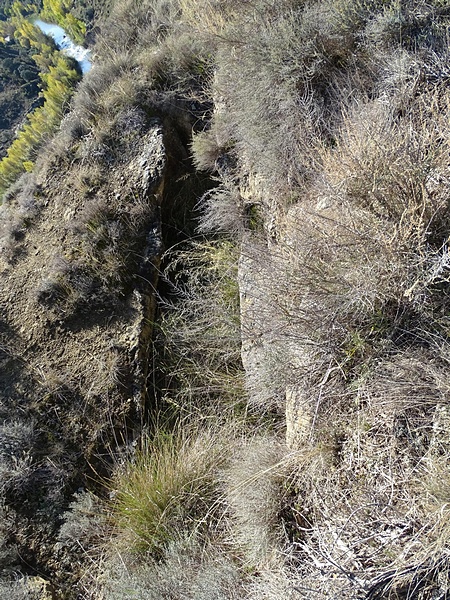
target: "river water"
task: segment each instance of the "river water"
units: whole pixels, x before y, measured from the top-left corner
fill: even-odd
[[[90,50],[75,44],[68,36],[65,32],[64,29],[57,25],[47,23],[40,20],[35,20],[34,23],[44,33],[53,38],[57,47],[67,55],[77,60],[84,75],[86,73],[91,69]]]

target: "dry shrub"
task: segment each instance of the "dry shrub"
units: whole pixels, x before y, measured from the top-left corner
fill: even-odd
[[[435,56],[445,51],[446,17],[438,7],[411,2],[406,4],[341,0],[332,0],[312,3],[242,3],[238,14],[224,27],[219,39],[216,60],[217,68],[211,84],[211,93],[217,106],[210,131],[198,140],[197,160],[202,167],[212,168],[216,159],[215,139],[225,140],[217,147],[230,146],[243,172],[259,173],[270,196],[282,206],[302,196],[303,187],[321,173],[319,146],[333,146],[348,100],[361,93],[371,97],[387,94],[389,81],[390,92],[389,103],[401,109],[408,95],[414,92],[415,84],[405,91],[405,80],[417,84],[421,69],[425,68],[434,79],[445,80],[445,67],[431,68]],[[208,9],[214,10],[215,4],[207,1]],[[403,60],[402,73],[395,73]]]
[[[179,3],[182,13],[182,17],[193,29],[210,36],[220,36],[225,35],[228,27],[234,20],[238,16],[240,7],[242,10],[242,4],[252,4],[248,2],[242,3],[235,0],[226,3],[220,0],[180,0]]]
[[[212,124],[213,135],[216,129],[218,138],[226,136],[245,171],[256,172],[264,179],[268,193],[275,196],[281,205],[297,195],[306,182],[315,177],[318,167],[315,146],[322,141],[326,143],[332,135],[335,121],[339,120],[340,88],[350,89],[356,83],[370,87],[371,67],[365,72],[358,68],[357,40],[355,31],[345,31],[337,17],[336,8],[332,2],[318,2],[313,4],[279,3],[275,4],[263,3],[256,7],[250,2],[248,7],[252,12],[251,18],[246,18],[246,8],[242,7],[242,15],[230,25],[224,40],[218,47],[216,72],[212,87],[212,93],[217,105],[217,113]],[[356,30],[364,24],[363,18]]]
[[[46,440],[41,431],[37,431],[34,424],[24,419],[10,422],[4,421],[0,427],[0,506],[13,506],[22,515],[36,510],[44,519],[51,519],[59,509],[63,501],[62,484],[66,481],[70,470],[63,471],[57,461],[42,461],[43,446]],[[20,520],[8,530],[16,533],[20,525]]]
[[[238,237],[242,234],[246,227],[250,226],[250,219],[245,210],[243,201],[238,190],[231,180],[227,180],[223,177],[220,185],[205,193],[198,205],[198,209],[200,213],[198,229],[200,233],[208,233],[219,232],[234,237]]]
[[[448,384],[446,351],[438,358],[435,350],[421,351],[412,345],[408,350],[381,360],[353,386],[353,399],[349,393],[339,412],[325,411],[315,422],[315,436],[304,449],[295,455],[297,500],[292,504],[294,517],[301,534],[292,544],[290,556],[296,566],[296,576],[302,579],[298,589],[310,588],[323,598],[335,593],[347,599],[364,592],[371,599],[389,597],[395,588],[400,598],[426,599],[445,591],[448,574],[448,532],[446,458],[448,439],[446,428],[448,421]]]
[[[18,253],[20,249],[20,243],[25,236],[26,232],[38,215],[40,211],[38,196],[39,196],[39,187],[36,182],[35,176],[31,173],[25,173],[18,180],[4,195],[3,199],[3,203],[0,209],[0,251],[8,261],[12,261]]]
[[[436,491],[440,462],[445,471],[446,435],[439,434],[437,413],[448,404],[447,350],[448,274],[447,260],[448,212],[448,98],[444,86],[418,91],[413,60],[396,76],[399,83],[377,99],[354,96],[341,101],[342,124],[334,130],[333,144],[316,144],[316,164],[320,177],[308,184],[299,204],[286,209],[286,218],[279,218],[277,238],[265,246],[247,238],[244,259],[253,271],[254,322],[244,321],[251,342],[264,348],[262,371],[272,387],[250,388],[250,398],[262,407],[276,395],[282,407],[285,387],[295,386],[309,420],[297,469],[298,499],[293,508],[298,534],[288,553],[296,575],[284,572],[279,583],[273,570],[273,581],[260,591],[269,594],[291,581],[300,591],[310,590],[314,597],[387,598],[397,591],[400,598],[432,598],[446,593],[448,577],[448,539],[445,477]],[[430,509],[430,488],[424,492],[423,481],[433,485],[438,506]]]
[[[243,365],[246,371],[246,378],[245,382],[250,405],[260,411],[280,411],[283,415],[285,408],[285,390],[287,385],[294,382],[298,372],[293,367],[291,352],[299,343],[295,335],[294,322],[290,319],[290,329],[286,330],[285,313],[278,303],[278,292],[284,298],[288,299],[284,285],[284,271],[279,271],[280,263],[268,252],[265,242],[249,237],[244,237],[245,245],[239,263],[239,271],[242,350]]]
[[[216,171],[218,167],[217,163],[223,151],[217,138],[217,133],[213,130],[210,129],[205,131],[197,133],[193,138],[191,146],[192,150],[194,163],[197,169],[207,171]]]
[[[259,567],[277,559],[276,555],[283,547],[286,541],[281,515],[284,505],[287,485],[286,481],[289,470],[289,461],[286,457],[286,450],[274,436],[259,436],[245,442],[242,448],[238,451],[229,467],[224,471],[225,497],[229,530],[230,543],[241,554],[244,564],[250,567]]]
[[[289,568],[289,566],[279,566],[261,571],[258,577],[253,578],[248,587],[248,596],[249,600],[278,600],[282,598],[285,600],[297,600],[305,598],[316,598],[320,600],[331,597],[327,595],[321,595],[316,586],[312,587],[310,582],[306,583],[303,577],[296,568]],[[353,600],[354,596],[346,594],[346,586],[335,584],[328,592],[337,594],[333,597],[342,600]]]
[[[419,320],[420,336],[433,335],[441,327],[432,306],[441,308],[446,298],[438,293],[447,276],[445,241],[448,229],[448,196],[440,182],[445,180],[448,164],[446,145],[447,136],[447,95],[439,93],[425,104],[424,98],[419,98],[403,116],[395,118],[382,105],[370,104],[361,111],[345,125],[344,134],[324,158],[324,173],[326,184],[318,193],[323,225],[316,221],[317,241],[322,237],[327,246],[320,250],[326,270],[337,284],[331,292],[342,302],[336,309],[345,316],[341,320],[343,328],[355,327],[364,339],[373,334],[386,338],[389,330],[391,339],[397,335],[392,328],[408,326],[410,334],[414,336],[412,319]],[[385,323],[375,320],[380,310]],[[364,332],[364,319],[371,329]],[[334,253],[327,257],[329,247]],[[317,284],[323,288],[324,281]]]
[[[25,577],[17,581],[7,582],[0,582],[0,593],[11,600],[40,600],[50,598],[47,594],[44,586],[40,585],[40,581],[34,582],[33,578],[29,579]],[[41,578],[37,578],[38,581]],[[49,590],[48,594],[50,594]]]
[[[246,257],[242,260],[241,281],[245,282],[245,272],[260,273],[252,278],[267,288],[263,300],[258,299],[258,292],[250,288],[243,291],[253,295],[254,308],[246,309],[252,325],[260,332],[260,341],[254,340],[266,354],[267,371],[276,374],[272,377],[274,393],[281,396],[284,387],[301,379],[314,387],[305,393],[313,405],[330,386],[319,385],[321,381],[353,380],[381,353],[415,342],[418,346],[436,342],[446,327],[447,296],[444,290],[448,276],[446,241],[448,226],[448,196],[445,183],[448,167],[446,93],[440,94],[425,107],[424,98],[418,98],[405,115],[395,116],[379,101],[360,104],[347,118],[334,147],[323,151],[321,180],[312,185],[302,202],[289,209],[285,218],[279,221],[282,240],[270,246],[269,253],[254,242],[246,247]],[[255,332],[250,331],[247,337],[255,339]],[[256,389],[255,402],[261,403]],[[287,381],[282,373],[292,374]],[[281,382],[276,392],[277,376]],[[322,402],[324,411],[329,404]]]
[[[226,113],[226,130],[229,142],[247,170],[260,172],[274,193],[281,195],[286,192],[286,182],[299,183],[312,171],[314,158],[309,153],[308,141],[319,135],[321,113],[320,102],[308,91],[306,82],[304,92],[299,92],[297,86],[302,84],[297,78],[301,68],[300,62],[305,50],[296,20],[298,15],[281,15],[273,22],[256,22],[252,31],[239,31],[237,37],[250,40],[243,45],[237,44],[233,53],[226,45],[219,48],[217,59],[218,67],[213,85],[215,98],[223,98],[223,109]],[[222,119],[219,127],[225,127]],[[302,123],[301,130],[296,123]]]
[[[428,94],[405,108],[406,114],[399,114],[394,106],[386,107],[381,99],[377,102],[364,102],[352,108],[352,112],[345,117],[336,146],[324,156],[324,174],[331,188],[352,203],[370,211],[380,218],[394,221],[397,226],[404,226],[399,235],[417,236],[420,241],[420,232],[416,233],[412,228],[423,228],[426,232],[439,226],[442,237],[447,226],[446,215],[447,196],[432,181],[443,176],[448,167],[446,134],[447,130],[446,116],[449,110],[448,95],[439,91],[434,95]]]
[[[193,101],[200,101],[205,103],[205,109],[209,111],[211,107],[209,96],[204,93],[204,83],[210,79],[214,62],[213,46],[206,43],[193,34],[191,30],[180,24],[157,50],[150,52],[147,47],[137,59],[153,78],[154,86],[157,89],[180,94],[184,97]],[[141,60],[141,56],[146,56],[146,60]],[[152,62],[156,59],[156,63]]]
[[[140,598],[148,600],[167,600],[177,598],[183,598],[187,600],[241,600],[246,597],[244,583],[236,565],[230,557],[225,554],[217,543],[204,543],[193,537],[170,542],[162,560],[158,561],[148,560],[141,562],[127,555],[114,556],[107,564],[102,577],[106,582],[101,588],[104,600],[121,600],[125,598]]]
[[[32,424],[24,421],[19,421],[15,422],[4,422],[0,427],[0,491],[2,499],[6,496],[13,497],[23,497],[24,490],[28,491],[29,487],[29,482],[33,470],[33,466],[36,440],[37,436]]]
[[[90,492],[80,489],[74,496],[67,509],[62,516],[63,522],[59,530],[57,543],[55,549],[61,569],[65,569],[68,579],[80,595],[87,600],[96,597],[98,571],[103,567],[105,541],[110,539],[112,534],[111,525],[108,521],[108,515],[104,502]],[[95,563],[96,569],[91,568]]]
[[[102,35],[97,41],[97,48],[101,56],[105,58],[109,56],[111,48],[129,51],[133,50],[145,40],[146,43],[150,42],[155,45],[162,42],[172,28],[179,14],[178,2],[174,0],[146,0],[142,3],[135,0],[125,0],[116,3],[109,19],[102,29]]]

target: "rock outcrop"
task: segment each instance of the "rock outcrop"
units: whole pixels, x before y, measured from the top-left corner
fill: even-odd
[[[8,533],[9,545],[19,548],[24,564],[48,573],[61,567],[61,557],[52,565],[52,554],[61,515],[74,491],[88,483],[91,488],[106,473],[113,446],[130,444],[141,425],[146,401],[146,385],[159,262],[162,251],[160,212],[169,171],[164,128],[160,119],[148,119],[142,110],[120,114],[113,125],[115,144],[94,147],[87,135],[69,148],[65,158],[51,151],[33,186],[19,185],[2,208],[4,225],[0,296],[1,316],[0,411],[2,435],[0,466],[3,476],[3,509],[17,522]],[[27,204],[27,217],[17,221]],[[8,236],[14,235],[14,244],[8,244]]]

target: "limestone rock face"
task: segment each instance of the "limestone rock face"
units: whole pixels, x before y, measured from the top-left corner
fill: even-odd
[[[238,275],[239,279],[241,334],[242,341],[241,352],[243,366],[246,373],[246,383],[250,400],[253,405],[268,409],[277,408],[280,398],[280,391],[275,388],[270,376],[270,356],[275,354],[278,348],[276,333],[273,327],[273,309],[266,293],[267,276],[265,266],[260,262],[260,258],[267,249],[250,253],[250,246],[248,238],[243,244],[244,250],[240,256]]]
[[[258,410],[275,412],[286,417],[286,439],[288,447],[298,449],[309,437],[313,421],[313,403],[306,393],[305,379],[312,356],[311,348],[304,342],[301,313],[297,309],[302,300],[296,297],[291,285],[295,272],[286,230],[278,229],[276,243],[267,238],[264,243],[251,233],[243,239],[239,270],[240,306],[242,346],[241,353],[250,404]]]
[[[286,443],[289,449],[300,449],[308,440],[310,436],[313,423],[313,417],[311,408],[305,400],[305,396],[304,391],[301,386],[286,386]]]
[[[132,184],[134,188],[144,194],[155,193],[154,187],[158,188],[162,182],[162,176],[167,163],[163,135],[162,127],[158,120],[155,120],[152,126],[143,139],[140,145],[139,153],[130,163],[128,167],[129,175],[129,180]]]

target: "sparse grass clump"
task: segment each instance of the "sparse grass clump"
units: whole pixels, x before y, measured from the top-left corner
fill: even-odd
[[[116,526],[119,546],[128,551],[146,552],[158,557],[175,540],[195,532],[204,532],[210,523],[214,505],[218,498],[217,489],[217,472],[226,457],[227,450],[220,435],[209,430],[195,432],[180,430],[168,433],[160,432],[153,440],[145,436],[141,441],[141,446],[132,460],[118,468],[116,475],[111,484],[113,489],[112,515]]]
[[[29,490],[31,475],[33,468],[36,439],[37,437],[32,424],[21,421],[5,423],[0,427],[0,489],[3,497],[6,496],[22,498]]]
[[[252,228],[251,211],[253,207],[246,207],[244,201],[239,192],[238,188],[231,178],[223,176],[219,185],[204,194],[199,203],[198,207],[200,215],[198,228],[199,232],[210,234],[215,232],[219,232],[238,239],[246,229]]]
[[[38,196],[39,196],[39,188],[32,173],[24,173],[15,184],[9,188],[8,193],[4,195],[2,208],[0,215],[0,251],[7,260],[12,262],[19,251],[27,230],[39,212],[40,208]]]

